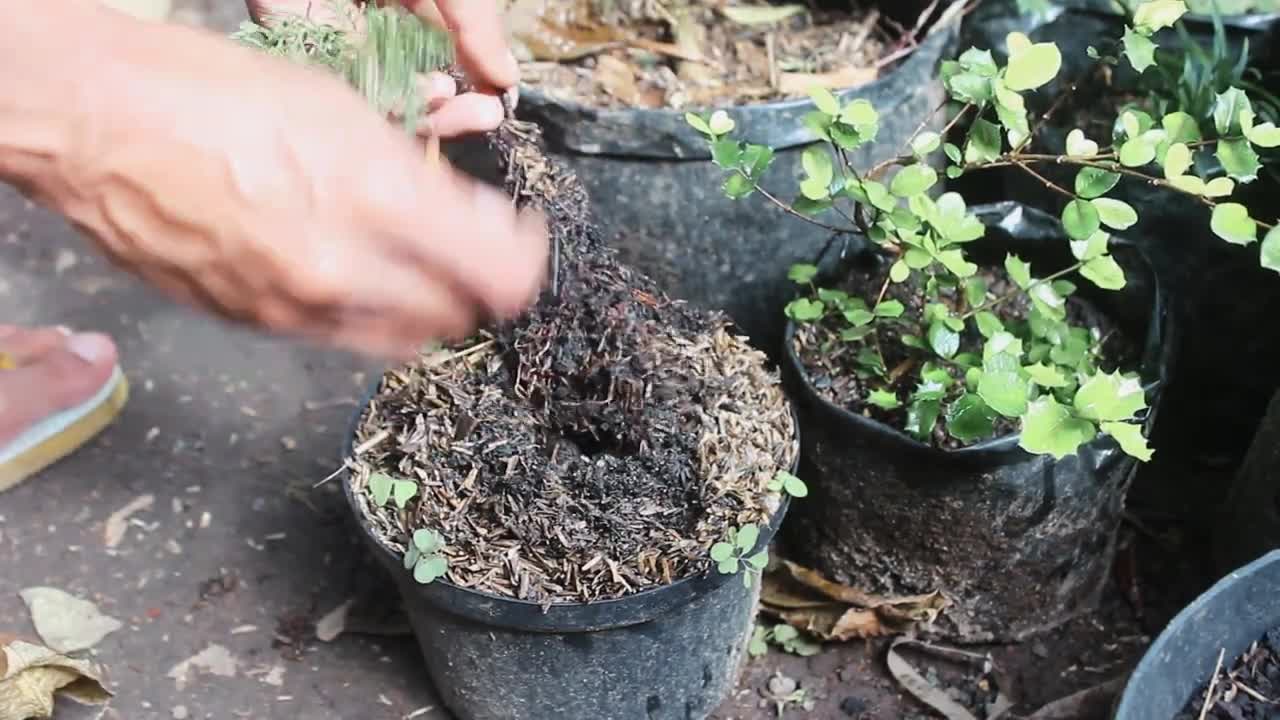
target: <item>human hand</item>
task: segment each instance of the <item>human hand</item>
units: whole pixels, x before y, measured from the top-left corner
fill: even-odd
[[[96,73],[50,76],[46,107],[32,107],[12,116],[5,137],[66,138],[64,147],[0,156],[0,172],[86,230],[119,263],[173,295],[221,315],[271,330],[312,337],[370,354],[406,358],[430,340],[465,336],[486,319],[517,314],[535,298],[546,268],[547,243],[541,220],[515,212],[509,197],[441,165],[427,163],[421,146],[385,121],[341,81],[318,71],[238,47],[215,36],[187,28],[146,24],[103,10],[93,32],[114,40],[94,61]]]
[[[405,0],[402,4],[428,23],[447,29],[453,37],[457,48],[459,61],[474,89],[458,95],[455,80],[444,73],[432,73],[421,80],[420,89],[426,99],[429,112],[427,121],[419,125],[419,134],[432,134],[445,138],[492,130],[505,119],[501,96],[506,93],[514,104],[517,97],[519,66],[507,43],[502,21],[495,0]],[[268,26],[284,17],[297,16],[360,32],[362,17],[354,3],[348,6],[317,0],[245,0],[250,14],[256,22]]]

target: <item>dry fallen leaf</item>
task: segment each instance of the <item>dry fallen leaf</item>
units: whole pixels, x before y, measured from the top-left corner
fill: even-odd
[[[634,68],[625,61],[611,55],[601,55],[597,60],[594,77],[597,83],[608,93],[622,102],[633,105],[639,100]]]
[[[104,542],[108,548],[115,548],[123,540],[128,529],[128,522],[131,516],[139,512],[149,510],[154,504],[155,499],[153,495],[147,494],[135,498],[129,503],[112,514],[106,521],[104,532]]]
[[[804,95],[816,87],[820,87],[833,90],[838,90],[860,87],[875,81],[879,74],[875,67],[846,67],[826,73],[810,73],[784,72],[779,74],[779,91],[785,94]]]
[[[750,6],[734,5],[723,6],[719,9],[726,17],[735,22],[746,25],[759,25],[777,23],[806,11],[805,5],[795,4],[786,5],[754,5]]]
[[[316,623],[315,634],[320,641],[328,643],[333,641],[345,631],[348,612],[354,603],[354,599],[348,599],[325,615]]]
[[[79,703],[89,705],[100,705],[108,701],[113,695],[102,685],[100,669],[92,663],[67,657],[48,648],[13,636],[0,634],[0,720],[27,720],[31,718],[49,718],[53,715],[55,696],[61,695]]]
[[[889,649],[886,660],[890,673],[906,691],[936,711],[948,720],[977,720],[976,716],[965,707],[957,702],[944,690],[933,685],[900,654],[899,647],[912,647],[941,658],[970,665],[980,669],[984,674],[990,670],[993,664],[989,655],[961,650],[905,638],[899,638],[893,642]],[[986,720],[999,720],[1014,708],[1013,704],[1001,689],[997,687],[997,697],[986,709]]]
[[[105,637],[123,626],[120,621],[102,614],[94,603],[73,596],[59,589],[46,587],[34,587],[22,590],[19,594],[29,610],[37,633],[44,643],[54,650],[63,653],[74,653],[94,647]]]
[[[192,678],[192,671],[202,671],[222,677],[235,677],[238,661],[225,647],[213,643],[199,653],[176,665],[168,672],[167,676],[175,680],[176,687],[180,692]]]
[[[815,571],[784,560],[776,569],[765,576],[762,592],[762,601],[765,610],[788,624],[823,640],[844,641],[856,638],[880,637],[905,633],[917,625],[932,623],[948,603],[941,593],[895,598],[881,598],[851,587],[827,580]]]

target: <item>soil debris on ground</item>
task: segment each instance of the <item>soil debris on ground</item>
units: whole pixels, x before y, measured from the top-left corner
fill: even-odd
[[[916,42],[916,33],[884,15],[871,3],[794,3],[686,1],[657,3],[640,0],[506,0],[506,14],[525,81],[553,96],[592,107],[691,108],[770,101],[805,96],[814,85],[835,89],[858,87],[876,80],[884,68],[909,52]]]
[[[794,421],[776,374],[766,371],[764,356],[731,332],[727,320],[668,298],[652,281],[618,262],[591,222],[585,190],[571,174],[542,155],[535,127],[512,121],[493,141],[507,171],[507,189],[520,206],[537,206],[547,218],[556,250],[555,288],[523,316],[386,373],[357,433],[353,487],[361,491],[375,472],[416,482],[418,488],[402,513],[392,502],[375,508],[364,491],[357,493],[376,529],[401,553],[411,530],[430,529],[443,536],[450,583],[541,604],[616,598],[709,571],[709,549],[736,526],[768,524],[781,500],[767,486],[779,470],[790,469],[798,451]]]

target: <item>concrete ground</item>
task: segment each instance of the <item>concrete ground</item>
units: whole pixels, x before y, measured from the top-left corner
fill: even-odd
[[[116,696],[106,709],[61,704],[56,717],[131,720],[209,718],[380,720],[451,717],[437,706],[415,645],[398,616],[389,583],[358,545],[334,483],[312,488],[334,470],[356,399],[379,368],[347,355],[258,336],[178,307],[111,267],[60,219],[35,207],[11,190],[0,189],[0,322],[59,324],[111,333],[119,343],[134,396],[119,421],[99,439],[34,480],[0,497],[0,632],[33,633],[28,611],[18,595],[25,587],[50,586],[90,600],[125,624],[94,649]],[[716,716],[720,720],[778,717],[766,696],[770,681],[779,671],[799,682],[815,703],[807,714],[792,704],[785,717],[896,719],[931,716],[884,672],[884,642],[847,644],[808,659],[774,654],[751,665],[739,690]],[[1124,673],[1159,621],[1137,630],[1118,592],[1111,591],[1106,609],[1034,644],[992,651],[1016,692],[1030,707]],[[229,32],[245,17],[239,0],[179,0],[173,18]],[[314,622],[348,600],[353,602],[346,632],[329,643],[315,638]],[[135,508],[114,548],[106,536],[111,516]],[[202,668],[183,663],[194,657],[214,659]]]

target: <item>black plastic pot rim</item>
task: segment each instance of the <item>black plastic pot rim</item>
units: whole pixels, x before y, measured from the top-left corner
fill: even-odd
[[[456,585],[443,578],[424,585],[407,578],[400,554],[380,535],[373,530],[360,508],[352,482],[352,474],[344,461],[353,455],[356,432],[365,412],[381,386],[381,374],[367,392],[350,423],[342,451],[344,495],[365,539],[392,573],[398,573],[397,583],[413,583],[419,595],[455,614],[486,624],[533,632],[589,632],[629,626],[646,622],[691,602],[731,580],[741,582],[740,574],[721,574],[713,567],[701,574],[618,598],[587,603],[554,603],[549,606]],[[782,524],[790,503],[790,497],[783,491],[777,508],[767,525],[762,527],[754,552],[767,547]],[[797,413],[792,405],[791,412],[795,429],[794,445],[798,448],[801,432]],[[797,450],[790,472],[798,470],[801,455]]]
[[[818,405],[844,422],[893,438],[901,447],[903,451],[956,460],[984,460],[1004,457],[1003,465],[1034,457],[1019,446],[1020,432],[1002,436],[956,449],[945,449],[925,444],[900,429],[853,412],[828,400],[816,391],[794,347],[795,322],[788,318],[784,334],[784,356],[803,388],[804,401]],[[1113,238],[1113,244],[1131,248],[1136,252],[1151,271],[1154,299],[1151,323],[1167,326],[1165,300],[1158,277],[1145,254],[1139,246],[1119,238]],[[1147,396],[1148,406],[1138,417],[1145,424],[1151,417],[1153,408],[1165,381],[1161,378],[1145,379],[1143,386]],[[1105,436],[1100,436],[1084,446],[1099,449],[1105,444],[1115,444],[1114,440]],[[1162,331],[1162,353],[1167,354],[1168,334]],[[1147,364],[1148,358],[1144,358],[1143,365]]]
[[[583,117],[627,124],[644,122],[644,118],[682,118],[690,110],[663,108],[599,108],[568,100],[562,100],[546,93],[536,86],[522,85],[520,89],[521,102],[541,106],[557,106],[568,112],[579,114]],[[888,72],[868,84],[831,91],[839,98],[855,93],[871,93],[895,81],[895,75],[918,56],[922,50],[933,43],[942,41],[945,35],[959,25],[960,15],[944,16],[945,21],[935,24],[910,52],[902,57]],[[737,120],[748,141],[771,145],[776,150],[784,150],[813,142],[768,143],[751,138],[750,126],[743,122],[748,113],[774,113],[800,109],[812,106],[812,100],[803,97],[763,103],[750,103],[718,107]],[[711,158],[710,152],[701,150],[680,156],[676,159],[689,160],[705,160]],[[585,155],[609,155],[608,151],[593,152],[577,146],[574,152]],[[689,128],[688,132],[692,138],[697,132]],[[702,147],[700,142],[690,147]],[[949,0],[958,4],[962,0]]]

